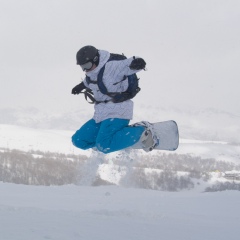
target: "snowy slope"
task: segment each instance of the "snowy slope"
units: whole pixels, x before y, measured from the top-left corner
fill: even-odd
[[[82,151],[76,148],[72,145],[71,138],[74,132],[72,131],[41,129],[36,129],[32,128],[22,127],[11,125],[6,125],[2,124],[0,127],[0,148],[4,148],[15,149],[26,151],[33,150],[38,150],[46,152],[48,151],[53,152],[71,154],[82,154],[87,155],[90,153],[87,151]]]
[[[184,154],[188,153],[194,156],[199,156],[203,158],[213,158],[217,160],[228,161],[234,162],[236,163],[240,163],[240,145],[219,141],[200,141],[188,139],[181,139],[180,142],[180,146],[176,153],[180,154]]]
[[[50,239],[55,240],[78,239],[89,240],[95,239],[102,240],[120,240],[124,239],[135,240],[163,239],[194,240],[208,239],[213,240],[233,240],[238,239],[240,234],[239,221],[240,210],[239,205],[240,197],[239,192],[230,191],[210,193],[201,193],[204,186],[190,191],[172,192],[167,192],[109,186],[96,187],[67,185],[63,186],[28,186],[5,183],[0,183],[0,240],[24,240],[32,239],[37,240]],[[26,151],[31,150],[52,151],[50,152],[84,154],[94,158],[92,151],[82,151],[73,147],[71,143],[71,136],[74,131],[46,130],[22,127],[2,124],[0,128],[0,148],[18,149]],[[188,139],[181,139],[179,148],[175,153],[182,154],[188,154],[209,158],[213,157],[220,160],[239,161],[240,151],[240,145],[231,145],[226,142],[218,141],[200,141]],[[111,154],[106,159],[110,160],[110,165],[103,164],[98,168],[102,178],[116,184],[121,178],[122,172],[118,172],[118,167],[111,164]],[[96,173],[98,158],[87,170],[88,176],[92,173]],[[139,154],[147,154],[140,150]],[[148,154],[156,154],[156,150]]]
[[[146,190],[132,189],[122,188],[114,186],[94,187],[72,186],[50,187],[39,187],[8,184],[0,183],[0,190],[1,194],[0,203],[0,240],[41,240],[45,239],[58,240],[64,240],[68,239],[75,240],[91,240],[95,239],[102,240],[143,240],[172,239],[184,240],[188,239],[193,240],[233,240],[238,239],[240,234],[239,221],[240,210],[239,206],[240,196],[238,192],[201,193],[189,192],[182,192],[174,193]]]

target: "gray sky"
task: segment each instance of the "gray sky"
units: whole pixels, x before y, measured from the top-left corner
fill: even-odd
[[[0,44],[1,53],[0,58],[0,108],[7,107],[27,107],[31,106],[48,110],[70,109],[79,108],[86,103],[82,96],[74,96],[70,94],[72,87],[79,83],[85,75],[76,64],[75,54],[82,46],[90,44],[98,48],[117,53],[123,53],[128,56],[134,55],[143,57],[146,61],[148,71],[139,73],[140,83],[142,90],[136,99],[136,103],[163,107],[174,106],[179,107],[206,108],[210,107],[233,112],[239,115],[240,111],[239,91],[240,85],[240,26],[240,0],[203,0],[199,1],[187,0],[100,0],[83,1],[79,0],[0,0],[0,29],[1,33]]]

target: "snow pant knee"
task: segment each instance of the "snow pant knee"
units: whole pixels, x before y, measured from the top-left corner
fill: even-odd
[[[92,119],[87,122],[78,130],[76,132],[72,137],[72,141],[73,145],[81,149],[85,150],[95,147],[96,143],[96,140],[100,126],[100,123],[97,123]]]

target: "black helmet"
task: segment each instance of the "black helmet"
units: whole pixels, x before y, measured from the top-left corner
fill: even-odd
[[[88,62],[91,62],[93,64],[98,65],[99,61],[99,55],[98,51],[95,47],[88,45],[83,47],[78,51],[76,57],[78,66],[79,65],[83,65]]]

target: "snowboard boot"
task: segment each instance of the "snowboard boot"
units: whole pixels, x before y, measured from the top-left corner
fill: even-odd
[[[145,131],[142,134],[140,138],[140,141],[142,145],[144,151],[148,152],[153,150],[158,144],[159,146],[159,140],[155,134],[154,132],[153,125],[150,123],[146,121],[144,121],[134,124],[134,126],[141,126],[145,127]]]

